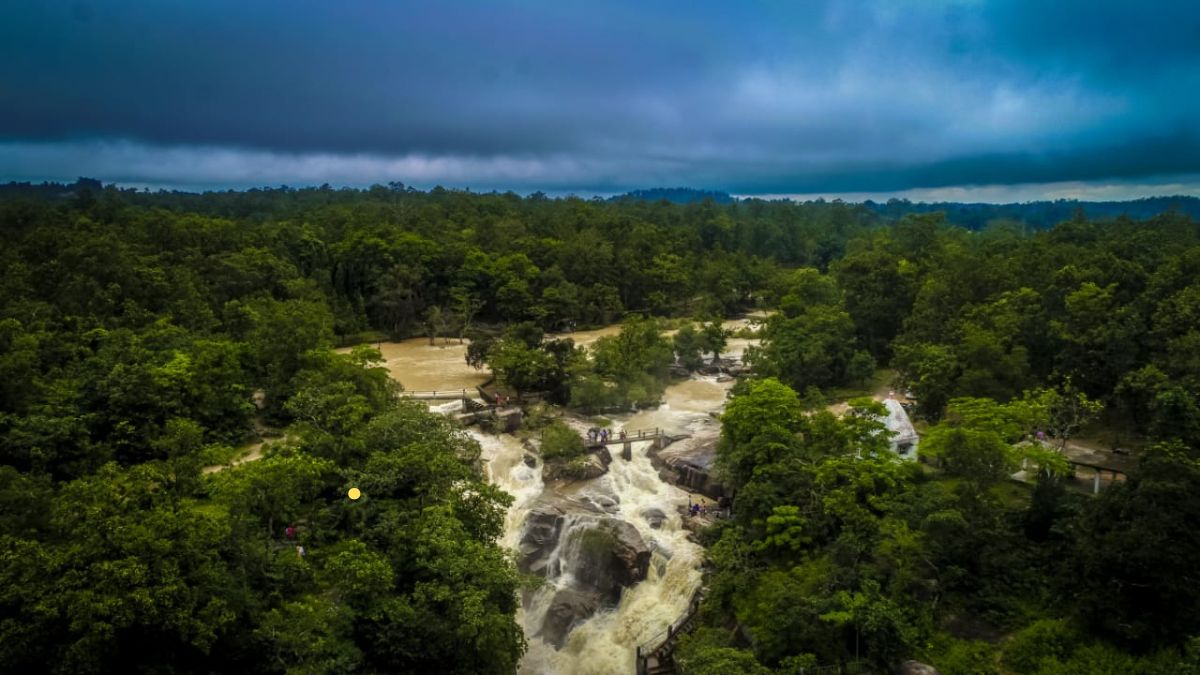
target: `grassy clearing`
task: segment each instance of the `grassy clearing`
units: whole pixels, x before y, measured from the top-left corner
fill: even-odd
[[[213,466],[222,466],[247,453],[257,443],[250,443],[241,446],[219,445],[213,445],[203,448],[200,453],[201,465],[206,467]]]

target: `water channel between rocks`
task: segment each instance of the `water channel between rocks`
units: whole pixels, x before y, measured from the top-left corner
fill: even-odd
[[[515,552],[527,570],[546,579],[539,589],[524,592],[518,618],[528,638],[528,650],[520,666],[520,673],[565,675],[633,673],[635,647],[681,616],[701,580],[702,547],[689,540],[679,512],[689,501],[688,493],[663,480],[650,459],[651,441],[632,442],[630,460],[623,459],[620,445],[612,446],[612,460],[605,475],[588,481],[544,483],[540,458],[529,467],[526,447],[513,435],[483,433],[473,428],[468,432],[481,444],[487,477],[515,498],[506,516],[502,546]],[[659,408],[611,417],[613,430],[661,428],[670,434],[691,436],[660,452],[664,453],[711,449],[719,432],[719,423],[708,413],[722,410],[731,382],[708,377],[695,377],[669,385]],[[425,338],[380,345],[390,373],[409,390],[473,388],[488,376],[466,365],[463,356],[465,347],[457,344],[430,346]],[[644,580],[631,579],[624,566],[600,570],[588,546],[598,537],[608,542],[616,540],[626,562],[645,574]],[[618,326],[572,335],[585,346],[601,335],[616,334]],[[744,339],[732,344],[725,356],[740,357]],[[566,418],[583,433],[586,422]],[[437,403],[431,407],[437,411],[457,404]]]

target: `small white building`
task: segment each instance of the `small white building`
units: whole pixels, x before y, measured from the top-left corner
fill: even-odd
[[[888,412],[885,422],[886,427],[890,433],[890,449],[902,458],[909,460],[916,460],[919,437],[906,411],[898,400],[888,397],[882,401]]]

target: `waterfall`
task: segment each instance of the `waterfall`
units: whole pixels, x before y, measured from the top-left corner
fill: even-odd
[[[648,454],[651,442],[632,442],[631,460],[622,459],[617,452],[604,477],[568,486],[547,486],[542,482],[540,464],[531,468],[524,462],[526,451],[514,437],[470,431],[482,446],[489,478],[516,498],[506,517],[503,545],[521,555],[521,542],[531,510],[545,504],[563,512],[557,524],[541,523],[544,530],[557,538],[544,563],[535,570],[546,579],[540,588],[524,595],[519,617],[530,646],[521,666],[520,673],[573,675],[633,672],[635,647],[681,616],[700,581],[701,547],[689,540],[679,512],[689,502],[688,494],[661,479]],[[576,574],[587,564],[587,555],[581,549],[587,533],[614,521],[629,524],[650,551],[645,579],[623,589],[614,605],[604,604],[571,627],[556,649],[557,631],[543,632],[552,609],[565,613],[570,620],[572,610],[589,609],[592,595],[605,595]],[[693,410],[667,411],[658,409],[659,421],[669,421],[677,428],[716,422]],[[584,570],[585,578],[595,570]]]
[[[604,477],[570,484],[544,484],[540,459],[532,456],[515,436],[485,434],[473,429],[468,432],[479,442],[487,478],[515,498],[505,516],[503,537],[499,543],[545,581],[540,588],[524,593],[517,617],[530,644],[520,667],[520,673],[559,675],[633,673],[635,646],[662,630],[682,614],[699,582],[703,549],[688,539],[679,514],[689,501],[687,493],[661,480],[648,455],[650,443],[633,441],[631,459],[625,461],[617,451]],[[692,433],[712,439],[720,426],[709,414],[722,408],[730,383],[695,377],[667,387],[661,407],[613,418],[614,430],[659,427],[671,433]],[[390,373],[409,389],[469,389],[488,377],[463,361],[464,345],[429,345],[420,339],[380,345]],[[594,552],[589,552],[585,540],[596,530],[622,539],[621,555],[637,570],[639,580],[616,579],[611,583],[597,572]],[[584,343],[619,330],[616,326],[571,336]],[[448,414],[458,412],[459,401],[431,402],[431,409]],[[553,610],[570,623],[551,621],[553,630],[546,634],[547,616]],[[732,340],[727,350],[738,356],[744,340]],[[582,433],[590,423],[576,420],[573,424]],[[522,543],[533,525],[535,541]]]

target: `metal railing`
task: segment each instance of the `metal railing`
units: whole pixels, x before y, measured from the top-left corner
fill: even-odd
[[[455,390],[406,390],[399,393],[399,397],[427,400],[450,400],[462,398],[467,398],[467,390],[463,389]]]
[[[640,661],[652,655],[661,655],[665,648],[673,646],[673,639],[695,619],[704,596],[704,591],[702,587],[697,589],[689,603],[688,609],[683,615],[660,631],[641,643],[636,648],[636,656]]]
[[[652,429],[625,430],[625,436],[621,436],[619,432],[611,434],[607,440],[603,441],[591,439],[584,435],[585,440],[591,445],[606,445],[649,440],[653,440],[668,435],[660,428],[656,427]]]

